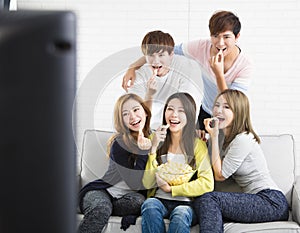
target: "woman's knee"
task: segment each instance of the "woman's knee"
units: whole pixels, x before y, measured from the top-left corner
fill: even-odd
[[[102,209],[105,212],[111,212],[113,207],[110,199],[109,196],[101,191],[89,191],[85,196],[83,200],[83,205],[84,213],[89,212],[95,209],[98,211]]]
[[[174,217],[185,218],[192,219],[193,214],[193,210],[192,207],[184,205],[180,205],[175,208],[174,209],[171,214],[171,218]]]
[[[213,199],[214,201],[214,194],[213,192],[210,192],[206,193],[196,198],[195,197],[194,204],[195,208],[197,206],[202,205],[206,203],[210,203]]]
[[[154,198],[149,198],[145,200],[142,205],[142,210],[145,209],[143,210],[147,209],[160,208],[160,207],[162,204],[158,199]]]
[[[161,201],[155,198],[147,198],[142,205],[141,210],[142,215],[146,213],[153,213],[157,214],[162,213],[165,208]]]

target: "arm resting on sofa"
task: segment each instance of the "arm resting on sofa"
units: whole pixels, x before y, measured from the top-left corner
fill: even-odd
[[[294,184],[292,196],[292,214],[293,220],[299,224],[300,226],[300,176],[297,176]]]

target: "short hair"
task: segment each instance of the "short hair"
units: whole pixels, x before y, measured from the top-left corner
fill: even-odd
[[[141,49],[144,55],[151,55],[154,53],[167,51],[170,55],[174,50],[175,45],[174,41],[172,37],[169,33],[165,33],[161,31],[157,30],[156,31],[152,31],[147,33],[142,40]]]
[[[216,11],[211,17],[209,21],[209,26],[210,34],[213,35],[218,35],[218,34],[228,30],[232,31],[235,36],[237,36],[241,29],[241,24],[238,17],[233,13],[229,11]]]

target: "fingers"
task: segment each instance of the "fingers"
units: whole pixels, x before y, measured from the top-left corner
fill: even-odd
[[[167,182],[163,179],[156,173],[155,176],[156,176],[156,180],[158,187],[160,187],[167,184]]]
[[[204,141],[207,141],[206,134],[205,130],[196,130],[196,133],[199,138]]]
[[[157,83],[155,78],[153,75],[150,79],[149,77],[148,83],[147,81],[148,87],[155,88]]]
[[[166,132],[170,125],[168,123],[167,125],[163,125],[159,128],[161,128],[161,131],[165,131]]]
[[[169,124],[165,125],[162,125],[159,130],[158,134],[159,134],[161,139],[164,140],[165,140],[167,133],[167,129],[169,128]]]
[[[139,129],[138,138],[144,137],[143,131],[142,130],[144,129],[141,128]]]
[[[129,85],[127,85],[132,83],[130,82],[129,84],[129,80],[127,76],[125,76],[127,75],[123,76],[122,87],[127,93],[128,91],[128,89]]]
[[[220,49],[216,55],[211,57],[210,60],[210,65],[213,66],[215,64],[223,62],[224,58],[223,51],[221,50]]]
[[[138,138],[137,142],[138,146],[141,150],[147,150],[151,148],[152,144],[151,140],[147,138],[145,138],[143,133],[142,129],[140,129],[138,134]]]
[[[131,68],[132,69],[128,69],[124,76],[123,75],[122,87],[127,93],[128,89],[129,88],[134,84],[134,82],[136,77],[135,74],[135,69]]]
[[[216,62],[220,62],[219,63],[223,60],[223,53],[221,49],[217,54],[216,57]]]

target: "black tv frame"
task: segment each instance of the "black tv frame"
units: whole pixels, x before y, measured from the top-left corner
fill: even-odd
[[[77,195],[76,172],[76,150],[72,125],[72,121],[77,118],[72,115],[73,104],[76,90],[76,15],[70,11],[10,11],[2,10],[0,14],[0,174],[1,180],[0,203],[0,233],[18,233],[22,232],[39,233],[74,233],[76,228],[76,211]]]

